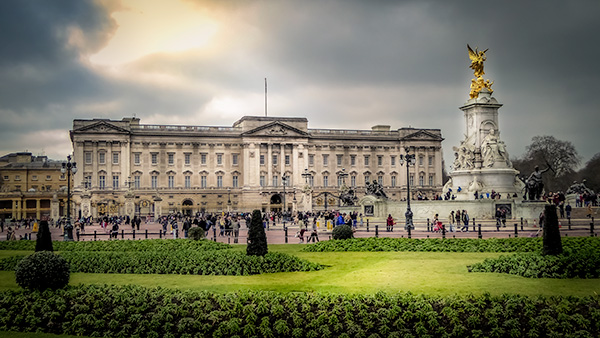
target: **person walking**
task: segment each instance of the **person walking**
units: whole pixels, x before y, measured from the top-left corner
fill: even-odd
[[[388,217],[386,221],[386,231],[388,232],[392,232],[393,230],[394,220],[390,213],[389,215],[388,213]]]
[[[454,232],[454,228],[455,218],[454,210],[452,210],[449,215],[448,217],[449,229],[450,232]]]
[[[461,215],[463,223],[463,228],[462,226],[461,231],[465,231],[468,232],[469,230],[468,231],[469,220],[469,216],[466,210],[462,210]]]

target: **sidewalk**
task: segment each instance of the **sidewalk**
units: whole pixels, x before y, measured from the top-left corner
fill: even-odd
[[[131,226],[121,225],[117,240],[133,240],[165,238],[173,238],[173,234],[169,231],[162,233],[162,226],[157,223],[152,222],[141,224],[139,231],[135,230],[135,238]],[[368,229],[366,224],[356,229],[355,238],[379,237],[408,238],[408,232],[404,230],[402,225],[394,227],[394,232],[386,232],[385,223],[370,223]],[[275,226],[271,225],[265,229],[268,243],[273,244],[296,244],[301,242],[295,235],[300,228],[287,224],[287,240],[283,224],[279,223]],[[507,221],[507,227],[501,227],[500,231],[496,231],[495,220],[483,220],[482,225],[482,238],[502,238],[515,237],[514,220]],[[575,237],[590,236],[590,219],[580,219],[572,220],[572,229],[568,230],[567,219],[560,219],[561,225],[561,235]],[[85,227],[85,233],[80,234],[80,241],[109,240],[109,234],[97,224]],[[425,223],[415,223],[416,230],[411,231],[411,238],[443,238],[443,233],[428,231]],[[478,238],[477,228],[470,224],[468,232],[446,232],[445,238]],[[234,244],[233,236],[220,236],[219,230],[210,229],[207,234],[207,238],[218,242]],[[529,237],[540,229],[532,225],[524,225],[522,231],[520,224],[517,224],[517,237]],[[242,222],[238,240],[238,244],[247,244],[247,229],[244,222]],[[50,227],[53,241],[63,240],[63,230],[55,227]],[[31,233],[30,229],[16,229],[16,238],[31,234],[31,239],[36,240],[36,233]],[[331,239],[331,231],[321,227],[318,231],[320,241]],[[6,240],[6,226],[4,232],[0,232],[0,240]],[[593,234],[597,237],[600,225],[595,225]],[[311,225],[305,235],[305,241],[310,235]],[[178,233],[179,237],[184,237],[181,228]],[[75,231],[73,235],[77,242]]]

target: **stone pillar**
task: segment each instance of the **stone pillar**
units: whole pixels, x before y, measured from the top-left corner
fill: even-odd
[[[39,220],[41,219],[41,210],[40,212],[41,205],[41,201],[38,197],[38,199],[36,199],[36,219]]]
[[[82,213],[82,217],[88,217],[92,215],[91,212],[91,199],[89,194],[85,193],[81,195],[81,203]]]
[[[265,164],[267,167],[267,179],[266,186],[271,186],[273,181],[272,162],[272,144],[270,143],[266,146],[268,146],[267,154],[267,158],[265,160]]]
[[[162,209],[161,205],[162,199],[159,197],[155,197],[154,200],[154,216],[155,222],[162,214]]]
[[[59,210],[60,206],[60,201],[57,197],[57,194],[54,194],[51,201],[51,212],[50,216],[53,221],[55,222],[60,218],[60,214]]]

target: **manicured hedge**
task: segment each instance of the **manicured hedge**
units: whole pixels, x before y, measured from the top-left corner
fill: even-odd
[[[542,244],[541,238],[501,238],[479,239],[419,239],[397,238],[358,238],[343,240],[337,240],[323,241],[305,246],[302,251],[315,252],[348,251],[420,251],[443,252],[537,252],[541,250]],[[583,246],[589,246],[600,251],[600,239],[591,237],[563,237],[563,247],[566,248],[576,249]]]
[[[600,257],[597,251],[588,247],[577,250],[569,250],[559,255],[542,255],[538,253],[519,253],[508,256],[501,256],[495,259],[487,259],[470,267],[470,271],[475,272],[493,272],[510,274],[533,278],[600,278]]]
[[[233,247],[227,244],[206,240],[199,240],[197,241],[185,239],[149,239],[145,240],[120,240],[82,241],[79,242],[75,241],[68,242],[60,241],[53,241],[54,251],[152,251],[192,250],[204,251],[229,249]],[[35,241],[0,241],[0,250],[35,250]]]
[[[569,297],[534,298],[515,295],[491,296],[435,297],[407,294],[343,295],[304,293],[243,292],[220,294],[204,292],[181,291],[159,288],[150,289],[137,286],[90,286],[73,287],[55,291],[7,291],[0,293],[0,330],[35,331],[96,337],[274,337],[539,337],[598,337],[600,333],[600,300],[598,296],[581,298]]]
[[[119,252],[102,252],[64,251],[59,254],[70,264],[71,272],[96,273],[164,274],[226,275],[247,275],[267,273],[299,271],[313,271],[322,269],[321,265],[303,260],[295,256],[282,253],[270,253],[264,256],[248,256],[244,253],[230,250],[202,251],[201,252],[176,250],[175,251]],[[24,257],[14,256],[0,260],[0,270],[13,270],[18,262]]]

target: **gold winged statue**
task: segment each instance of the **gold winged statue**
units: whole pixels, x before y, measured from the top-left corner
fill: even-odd
[[[487,88],[491,94],[493,91],[491,87],[493,83],[488,80],[486,82],[483,78],[484,72],[484,61],[486,61],[485,53],[488,49],[483,50],[485,51],[479,51],[476,47],[474,51],[467,43],[469,55],[471,62],[470,68],[474,70],[475,79],[472,79],[471,87],[470,98],[477,98],[480,92],[483,88]]]

